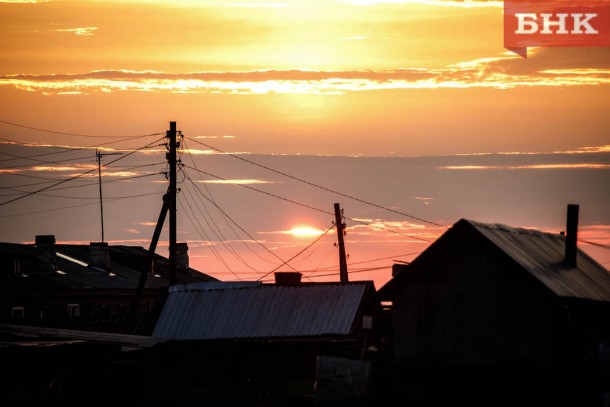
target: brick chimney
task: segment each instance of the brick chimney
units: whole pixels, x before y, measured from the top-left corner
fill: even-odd
[[[292,286],[301,284],[302,273],[298,272],[274,272],[276,285]]]
[[[176,264],[177,270],[185,272],[189,267],[188,244],[186,243],[176,243]]]
[[[567,220],[565,240],[565,251],[564,260],[569,266],[573,268],[577,267],[577,239],[578,227],[579,205],[573,204],[569,204],[567,208]]]
[[[55,246],[56,240],[54,235],[37,235],[35,239],[35,245],[37,253],[39,257],[46,264],[50,266],[53,270],[57,270],[57,256]]]
[[[89,248],[89,262],[88,266],[102,269],[107,272],[111,272],[111,263],[109,250],[108,243],[104,242],[91,242]]]

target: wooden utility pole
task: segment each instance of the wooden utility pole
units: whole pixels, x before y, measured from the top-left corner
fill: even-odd
[[[346,256],[345,248],[344,243],[344,232],[346,225],[343,221],[342,211],[341,211],[339,202],[334,204],[335,218],[335,224],[337,228],[338,243],[339,247],[340,269],[340,283],[348,283],[348,276]]]
[[[169,266],[170,270],[169,283],[170,286],[175,285],[177,262],[176,249],[177,245],[176,240],[177,231],[176,210],[177,184],[177,160],[176,156],[177,142],[176,122],[170,122],[170,129],[166,133],[166,137],[168,141],[166,157],[170,169],[169,176],[169,185],[167,193],[163,197],[163,205],[159,216],[148,252],[145,266],[141,273],[135,295],[131,305],[131,313],[135,315],[138,309],[139,303],[146,281],[148,275],[152,274],[156,247],[165,221],[166,215],[168,211],[170,216],[169,223]]]
[[[170,122],[170,130],[165,134],[168,139],[169,150],[167,157],[170,171],[169,180],[169,188],[168,192],[170,197],[169,216],[169,257],[170,277],[169,282],[170,286],[175,285],[176,277],[176,251],[177,229],[177,212],[176,208],[177,190],[177,173],[176,169],[177,163],[176,155],[177,139],[176,122]]]

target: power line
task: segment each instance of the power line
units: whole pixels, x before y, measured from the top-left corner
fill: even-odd
[[[221,153],[243,161],[248,163],[284,176],[306,184],[356,201],[404,216],[416,220],[436,226],[444,228],[448,228],[448,226],[443,225],[433,222],[389,208],[340,192],[334,190],[311,182],[300,178],[255,162],[246,159],[235,154],[229,153],[209,145],[196,140],[194,141],[206,147]]]
[[[269,272],[258,279],[257,281],[261,280],[276,271],[281,267],[286,264],[287,264],[294,259],[307,250],[312,246],[315,244],[331,230],[336,226],[334,225],[333,225],[317,238],[307,246],[292,257],[284,262],[284,263],[278,266],[274,269]]]
[[[350,270],[349,273],[352,274],[358,273],[375,271],[387,269],[391,268],[392,267],[384,266],[379,266],[381,267],[364,268],[362,269]],[[335,276],[339,275],[339,271],[335,273],[325,274],[319,274],[311,277],[328,277]]]
[[[97,168],[93,168],[93,169],[64,180],[58,182],[54,184],[28,193],[16,198],[0,203],[0,207],[5,205],[25,198],[39,193],[52,188],[56,186],[84,176],[92,172],[97,170]],[[125,158],[134,153],[143,149],[147,148],[154,143],[160,141],[160,139],[152,142],[147,145],[133,151],[112,161],[107,164],[108,165]]]
[[[87,150],[84,148],[72,148],[56,147],[52,148],[64,148],[64,151],[58,151],[36,154],[28,156],[22,156],[11,154],[4,152],[0,152],[0,153],[8,156],[15,157],[13,158],[1,159],[0,162],[9,161],[13,161],[19,159],[31,159],[35,157],[38,157],[58,154],[62,154],[74,151],[78,151]],[[0,140],[6,140],[8,139],[0,138]]]
[[[213,255],[218,259],[220,263],[224,265],[226,269],[230,271],[238,280],[239,276],[231,268],[217,251],[213,244],[211,244],[211,241],[203,229],[202,227],[200,232],[195,223],[191,217],[188,212],[184,211],[187,217],[195,229],[202,239],[208,242],[207,248],[209,247]],[[184,209],[182,201],[178,201],[178,204]]]
[[[239,254],[232,245],[229,239],[226,238],[222,232],[221,228],[216,223],[204,204],[205,211],[207,214],[207,216],[203,213],[193,196],[188,189],[184,188],[187,192],[195,202],[197,209],[201,215],[204,219],[208,227],[216,237],[221,244],[241,263],[253,271],[260,273],[262,272],[254,268],[247,263]],[[181,194],[187,202],[189,209],[193,210],[190,204],[186,198],[183,194]],[[200,223],[201,230],[203,230],[203,228]],[[214,226],[214,227],[209,223],[211,222]]]
[[[5,215],[0,215],[0,218],[4,218],[37,214],[52,212],[60,210],[71,209],[93,205],[98,203],[96,202],[90,202],[82,204],[75,205],[49,209],[37,211],[24,212],[15,214]],[[151,192],[149,193],[126,196],[106,198],[106,201],[111,202],[118,200],[137,198],[142,197],[154,195],[158,195],[162,192]],[[93,199],[98,199],[96,198],[90,198]]]
[[[2,120],[0,122],[5,124],[27,129],[32,130],[54,134],[58,134],[63,135],[79,137],[96,138],[126,138],[123,136],[103,136],[87,134],[82,134],[65,132],[53,130],[39,128]],[[128,139],[132,139],[150,136],[156,135],[160,135],[162,133],[155,133],[151,134],[129,137]]]
[[[318,208],[305,204],[258,189],[244,184],[234,184],[248,189],[288,202],[313,210],[330,215],[334,217],[334,213],[329,211]],[[389,232],[414,239],[422,241],[428,243],[432,243],[427,239],[426,239],[404,233],[391,229],[387,228],[383,226],[379,226],[379,228],[386,230]],[[184,167],[189,168],[212,177],[221,180],[227,181],[227,179],[204,171],[196,168],[190,167],[187,165],[183,164]],[[367,226],[371,226],[373,224],[352,218],[348,217],[344,218],[356,223]]]
[[[287,263],[278,255],[265,246],[263,243],[256,239],[248,232],[242,227],[230,216],[214,201],[202,194],[199,190],[196,185],[194,185],[201,195],[213,205],[219,212],[244,233],[254,242],[260,246],[266,251],[278,259],[283,264]],[[193,183],[192,179],[189,177],[187,178]],[[292,268],[296,271],[291,265],[287,265]],[[262,260],[268,261],[266,258]],[[235,235],[239,238],[239,236]]]
[[[593,242],[581,239],[577,239],[580,241],[584,243],[592,245],[603,249],[610,250],[610,246],[609,245]]]
[[[88,158],[90,158],[90,156],[80,156],[82,157],[78,157],[67,159],[55,161],[48,161],[27,157],[18,157],[20,158],[27,159],[43,164],[59,164],[67,162],[76,161]],[[0,167],[0,170],[7,170],[26,167],[30,167],[37,164],[22,164],[20,165],[16,165],[8,167]]]
[[[243,187],[261,193],[265,194],[269,196],[307,208],[313,210],[333,216],[334,216],[334,213],[329,211],[324,210],[305,204],[283,197],[264,191],[258,189],[244,184],[235,184]],[[207,172],[187,165],[183,165],[187,168],[189,168],[204,174],[220,180],[227,181],[227,179]]]
[[[195,189],[202,197],[211,202],[222,215],[226,223],[244,246],[260,259],[271,264],[278,264],[260,255],[258,252],[251,248],[249,243],[240,238],[239,234],[234,230],[233,225],[237,226],[250,240],[250,241],[255,243],[262,247],[265,251],[269,252],[281,262],[284,261],[277,254],[269,250],[266,246],[256,239],[242,227],[219,206],[214,198],[212,193],[204,181],[202,184],[208,196],[202,192],[189,175],[185,173],[186,178],[191,182]],[[199,179],[203,181],[201,174],[198,170],[197,165],[187,145],[186,139],[183,142],[183,146],[188,153],[194,167],[197,168]]]

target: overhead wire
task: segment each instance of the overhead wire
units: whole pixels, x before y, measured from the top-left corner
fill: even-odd
[[[178,200],[178,203],[184,211],[187,217],[195,229],[195,231],[199,234],[203,241],[207,242],[206,246],[210,249],[213,255],[218,259],[220,263],[224,265],[226,269],[234,275],[238,279],[240,278],[235,271],[231,268],[217,251],[213,244],[211,239],[207,235],[203,229],[199,230],[195,222],[191,217],[189,213],[185,211],[181,200]]]
[[[265,191],[252,187],[248,185],[237,183],[239,184],[234,184],[278,199],[298,205],[316,211],[330,215],[334,217],[334,213],[329,211],[318,208],[299,202]],[[392,233],[393,233],[414,239],[430,243],[428,239],[421,238],[417,236],[411,235],[381,226],[377,226]],[[194,170],[217,179],[227,181],[227,179],[210,173],[205,171],[201,170],[185,165],[186,168],[190,168]],[[353,218],[347,217],[344,218],[353,222],[367,226],[372,226],[372,223],[367,222]]]
[[[278,266],[258,279],[259,280],[261,280],[279,269],[284,265],[287,264],[294,259],[307,250],[315,244],[331,230],[336,226],[334,225],[333,225],[312,242],[292,257],[284,262],[284,263]]]
[[[376,204],[324,187],[280,171],[271,168],[246,159],[233,154],[227,153],[214,147],[198,141],[194,140],[195,142],[222,153],[271,171],[309,185],[370,205],[387,210],[421,221],[441,227],[446,227],[446,226],[438,224]],[[61,180],[54,184],[35,191],[28,192],[21,196],[12,200],[0,203],[1,206],[50,189],[56,190],[65,188],[53,188],[66,182],[77,179],[90,173],[96,169],[93,169],[84,173],[68,179]],[[332,212],[327,211],[289,199],[241,184],[240,186],[295,204],[333,216]],[[61,132],[52,130],[37,128],[0,120],[0,123],[7,124],[39,131],[72,136],[85,137],[104,137],[87,134],[81,134]],[[107,144],[162,134],[164,133],[155,133],[151,134],[126,138],[118,136],[103,136],[106,138],[121,138],[122,140],[105,143]],[[428,242],[428,240],[424,239],[385,228],[383,228],[395,233],[420,240]],[[290,260],[284,262],[281,258],[277,257],[282,263],[279,267],[283,266],[302,253],[302,250]],[[345,218],[358,223],[369,226],[372,224],[363,221],[350,218]],[[224,179],[195,168],[194,170],[219,179]],[[190,181],[197,191],[200,191],[196,184],[190,178]],[[247,234],[254,242],[263,245],[251,236],[251,235]],[[150,147],[151,143],[146,146],[132,152],[131,154],[144,148]],[[122,157],[105,165],[113,163],[124,157]],[[21,157],[31,159],[34,157]],[[213,197],[209,202],[214,202]],[[270,251],[275,257],[277,255]],[[5,140],[13,142],[12,140],[4,139]],[[50,164],[55,162],[46,162]],[[118,180],[104,182],[113,182]],[[241,228],[239,229],[247,233]],[[225,214],[222,216],[229,216]],[[24,176],[24,174],[18,174]],[[148,174],[147,176],[154,174]],[[235,223],[236,226],[240,226]],[[311,246],[308,246],[305,250]],[[51,154],[49,153],[43,155]]]
[[[6,155],[14,158],[0,159],[0,162],[11,161],[22,159],[32,159],[36,157],[48,156],[49,155],[63,154],[75,151],[87,150],[83,148],[65,148],[65,151],[57,151],[31,155],[27,156],[21,156],[4,152],[0,152],[0,154]],[[61,147],[52,147],[55,148],[63,148]],[[0,138],[1,141],[4,138]]]
[[[41,160],[33,158],[25,157],[27,159],[43,164],[55,164],[68,162],[81,160],[91,158],[90,156],[80,156],[82,157],[78,157],[61,160],[55,161],[49,161]],[[22,164],[20,165],[15,165],[7,167],[0,167],[0,170],[8,170],[17,168],[30,167],[36,164]]]
[[[578,241],[598,247],[606,250],[610,250],[610,245],[604,244],[599,243],[581,239],[578,239]]]
[[[230,240],[225,237],[220,227],[216,223],[204,204],[205,215],[198,203],[198,201],[191,193],[189,188],[183,188],[190,197],[201,216],[195,219],[203,218],[207,225],[210,231],[214,234],[217,239],[228,251],[231,254],[241,263],[253,271],[260,273],[262,272],[256,269],[247,263],[235,249],[231,243]],[[190,209],[192,209],[188,199],[184,196]],[[200,225],[201,229],[203,230],[202,225],[197,221]],[[183,197],[183,194],[179,195]]]
[[[27,129],[32,130],[54,134],[65,135],[70,136],[92,138],[105,138],[103,139],[112,138],[119,138],[126,139],[126,137],[122,136],[95,135],[87,134],[82,134],[66,132],[47,129],[40,128],[7,121],[3,120],[0,120],[0,123]],[[130,137],[127,139],[134,139],[146,137],[148,136],[164,134],[165,133],[155,133],[153,134],[149,134]]]
[[[213,200],[206,196],[202,194],[202,197],[207,200],[227,219],[247,236],[252,241],[260,246],[266,251],[272,255],[276,258],[283,264],[285,264],[285,262],[281,257],[264,245],[264,244],[254,237],[240,225]],[[287,265],[296,271],[290,264]],[[269,260],[262,258],[264,260],[270,262]],[[198,188],[195,189],[199,190]],[[261,258],[260,256],[257,257]]]
[[[0,218],[14,217],[18,216],[22,216],[36,214],[52,212],[60,210],[71,209],[93,205],[98,203],[96,201],[87,203],[75,205],[56,208],[52,208],[43,210],[26,212],[19,213],[15,213],[8,215],[0,215]],[[129,199],[142,197],[146,196],[159,195],[159,192],[150,192],[142,194],[117,197],[111,197],[107,199],[110,202],[117,200]],[[106,201],[106,197],[104,200]]]
[[[364,200],[326,187],[314,183],[303,179],[255,162],[244,158],[235,154],[226,152],[217,148],[194,139],[194,141],[208,148],[248,163],[273,172],[300,182],[347,198],[394,213],[422,222],[432,225],[444,228],[448,228],[448,226],[440,224],[430,221],[390,208]]]
[[[97,167],[82,173],[74,176],[63,180],[46,187],[41,188],[35,191],[32,191],[23,195],[4,202],[0,202],[0,207],[8,204],[28,197],[34,195],[62,184],[84,176],[93,172],[97,170]],[[137,152],[149,147],[160,140],[160,139],[152,142],[129,153],[121,156],[105,165],[109,165],[120,160],[124,159],[129,156]]]
[[[186,150],[193,165],[197,169],[197,173],[207,194],[206,196],[195,183],[189,175],[188,178],[194,186],[196,191],[205,199],[209,201],[222,215],[226,223],[233,232],[237,239],[241,241],[246,248],[263,261],[277,265],[278,264],[260,255],[258,252],[251,248],[249,242],[243,240],[232,226],[234,225],[251,240],[250,241],[255,243],[266,251],[271,253],[274,257],[278,258],[280,262],[284,261],[274,253],[270,251],[267,247],[255,238],[241,226],[217,204],[211,191],[207,186],[203,179],[190,150],[187,145],[186,140],[184,140],[183,145]]]

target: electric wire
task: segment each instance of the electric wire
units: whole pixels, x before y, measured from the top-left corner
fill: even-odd
[[[316,211],[329,215],[334,217],[334,213],[299,202],[265,191],[243,184],[234,184],[278,199]],[[381,226],[376,226],[387,231],[393,233],[428,243],[432,243],[427,239],[421,238],[417,236],[407,234]],[[185,165],[186,168],[190,168],[204,174],[217,179],[227,181],[227,179],[189,166]],[[366,226],[372,226],[372,223],[367,222],[353,218],[345,217],[348,220]]]
[[[106,184],[110,183],[121,182],[136,179],[165,174],[165,172],[153,172],[155,173],[150,173],[133,176],[127,177],[123,177],[115,179],[102,181],[102,184]],[[54,188],[50,188],[46,190],[56,191],[60,190],[73,189],[99,185],[98,181],[90,182],[86,184],[74,185],[65,186]],[[60,184],[59,182],[54,185]]]
[[[222,245],[241,263],[253,271],[260,273],[263,273],[259,270],[257,270],[251,266],[240,256],[231,243],[230,240],[225,237],[220,227],[218,226],[202,201],[195,198],[188,187],[183,189],[190,197],[201,216],[199,217],[195,217],[196,219],[203,218],[209,229],[215,236],[217,240]],[[204,207],[205,215],[198,203],[198,201],[201,201]],[[193,210],[186,196],[184,196],[190,209]],[[201,230],[205,229],[200,224]]]
[[[241,226],[229,215],[214,201],[204,195],[201,195],[207,200],[209,200],[212,205],[217,208],[217,210],[221,213],[234,225],[245,234],[251,240],[260,246],[266,251],[272,255],[279,260],[283,264],[287,263],[278,255],[274,252],[268,248],[261,242],[255,238],[247,231]],[[286,264],[295,271],[297,271],[290,264]],[[263,258],[265,260],[271,263],[271,262]]]
[[[200,236],[202,240],[207,243],[205,247],[208,247],[212,253],[225,268],[233,275],[239,280],[241,278],[235,272],[225,261],[214,246],[211,239],[207,235],[203,229],[199,230],[195,222],[190,215],[185,209],[183,205],[182,200],[178,200],[178,203],[183,210],[196,231]]]
[[[236,155],[227,153],[206,144],[193,140],[196,142],[219,152],[230,155],[233,157],[268,170],[318,188],[367,204],[383,209],[398,213],[405,216],[437,226],[446,227],[442,225],[437,224],[397,211],[369,202],[333,190],[290,175],[280,171],[275,170],[271,168],[245,159]],[[99,136],[62,132],[32,127],[0,120],[0,123],[2,123],[44,132],[82,137],[94,137],[117,138],[121,138],[122,140],[110,142],[105,144],[115,143],[128,140],[133,140],[139,138],[162,134],[164,133],[157,133],[126,138],[118,136]],[[25,195],[15,199],[0,203],[1,206],[35,194],[48,195],[41,192],[50,189],[56,190],[68,188],[53,188],[56,186],[72,180],[74,180],[86,175],[95,170],[93,169],[84,173],[68,179],[60,180],[54,184],[36,191],[24,192]],[[71,151],[82,150],[76,148],[66,151],[47,153],[27,157],[19,156],[9,159],[0,161],[4,161],[15,160],[20,158],[27,159],[31,159],[42,163],[51,164],[82,159],[82,157],[60,161],[53,161],[35,160],[34,157],[63,153]],[[288,199],[247,186],[239,184],[242,186],[294,204],[300,205],[329,215],[333,215],[333,213]],[[316,243],[333,228],[332,227],[317,239],[290,259],[291,260],[285,261],[278,257],[282,262],[274,271],[285,265],[289,265],[288,263],[300,255]],[[240,229],[244,232],[254,241],[259,244],[275,256],[277,256],[240,227]],[[111,200],[132,198],[138,196],[125,196],[119,197],[106,198],[105,200],[112,201]],[[370,224],[355,219],[347,218],[358,223],[369,226]],[[135,177],[130,177],[118,180],[105,181],[103,183],[119,181],[132,178],[139,178],[140,176]],[[202,171],[195,169],[199,174],[203,173],[207,175],[222,179],[211,174]],[[199,193],[201,191],[194,182],[189,176],[190,181]],[[128,155],[141,150],[150,146],[150,144],[132,152]],[[323,261],[333,253],[333,247],[331,249]],[[89,204],[79,205],[64,208],[71,208],[89,205]],[[107,164],[109,165],[125,157],[124,156]],[[138,195],[140,196],[146,196],[158,193],[154,193],[144,194]],[[48,179],[52,182],[56,179],[37,177],[43,179]],[[135,166],[130,169],[140,168],[143,166]],[[211,203],[215,200],[206,197]],[[158,175],[157,174],[147,174],[143,176]],[[24,174],[12,174],[15,175],[28,176]],[[406,235],[407,236],[418,239],[418,237]],[[11,140],[0,138],[7,141],[15,142]],[[47,212],[45,211],[38,211],[33,213]],[[228,216],[224,211],[222,216]],[[95,199],[93,198],[80,198],[83,199]],[[81,185],[77,187],[88,186],[86,185]],[[238,228],[239,226],[231,219]],[[14,190],[14,188],[8,188],[6,189]],[[47,210],[50,211],[63,208]],[[394,233],[404,234],[394,231]],[[157,164],[148,164],[151,165],[159,165]],[[266,274],[263,278],[271,273]],[[97,185],[92,183],[91,185]]]
[[[77,175],[64,180],[58,182],[52,185],[30,192],[19,197],[14,198],[4,202],[0,203],[0,207],[6,205],[39,193],[52,188],[56,186],[73,180],[84,176],[92,172],[97,170],[97,167]],[[146,145],[137,149],[110,162],[105,165],[109,165],[120,160],[124,159],[138,151],[142,150],[161,140],[156,140]]]
[[[261,280],[269,275],[273,273],[286,264],[286,265],[291,261],[307,250],[315,244],[331,230],[336,226],[334,225],[333,225],[317,238],[307,246],[300,251],[292,257],[284,262],[285,263],[278,266],[274,269],[264,275],[257,280]]]
[[[232,218],[217,204],[211,191],[207,186],[198,170],[197,164],[192,155],[190,150],[187,145],[186,140],[184,140],[183,144],[193,165],[197,169],[197,173],[207,194],[204,194],[187,173],[189,181],[194,185],[195,189],[204,199],[209,200],[216,209],[221,213],[226,223],[233,232],[235,236],[239,239],[246,248],[263,261],[276,265],[276,263],[262,256],[252,248],[250,244],[242,239],[234,228],[233,225],[237,227],[253,242],[262,247],[265,251],[269,252],[269,250],[266,246],[256,239]],[[274,253],[270,253],[276,257],[277,257]],[[283,259],[279,258],[279,259],[282,263]]]
[[[27,158],[27,159],[43,164],[59,164],[74,161],[75,161],[92,158],[89,156],[80,156],[82,157],[78,157],[66,159],[55,161],[49,161],[41,160],[33,158]],[[0,170],[7,170],[26,167],[31,167],[35,165],[36,164],[23,164],[19,165],[15,165],[7,167],[0,167]]]
[[[22,128],[43,132],[54,134],[65,135],[70,136],[92,138],[119,138],[126,139],[126,137],[122,136],[105,136],[86,134],[82,134],[65,132],[53,130],[39,128],[2,120],[0,120],[0,123]],[[155,134],[150,134],[128,137],[127,139],[134,139],[156,135],[162,134],[160,133],[153,133]]]
[[[300,182],[347,198],[394,213],[422,222],[432,225],[448,229],[448,226],[433,222],[389,208],[334,190],[314,183],[303,179],[272,168],[255,162],[244,158],[235,154],[229,153],[207,144],[201,142],[195,139],[194,141],[208,148],[248,163],[273,172],[295,180]]]
[[[590,241],[581,239],[578,239],[578,241],[597,247],[607,250],[610,250],[610,245],[603,244]]]
[[[351,271],[349,271],[349,274],[361,273],[366,272],[376,271],[380,270],[389,269],[392,267],[385,266],[382,266],[378,267],[362,269],[359,269]],[[315,275],[315,277],[329,277],[336,276],[340,274],[339,272],[335,272],[337,273],[333,273],[325,274]]]
[[[43,210],[26,212],[19,213],[7,215],[0,215],[0,218],[4,218],[21,216],[37,214],[46,213],[62,210],[78,208],[93,205],[97,205],[99,202],[90,202],[88,203],[75,205],[56,208],[52,208]],[[136,198],[155,195],[159,195],[161,192],[151,192],[147,193],[135,195],[118,197],[104,198],[104,201],[112,202],[116,200],[119,200]]]
[[[7,156],[14,157],[12,158],[0,159],[0,162],[11,161],[22,159],[32,159],[38,157],[46,156],[51,155],[62,154],[75,151],[82,151],[86,149],[82,148],[66,148],[65,151],[59,151],[37,154],[26,156],[22,156],[8,153],[4,152],[0,152],[0,153]],[[58,148],[57,146],[53,148]],[[0,140],[2,139],[4,138],[0,138]]]

